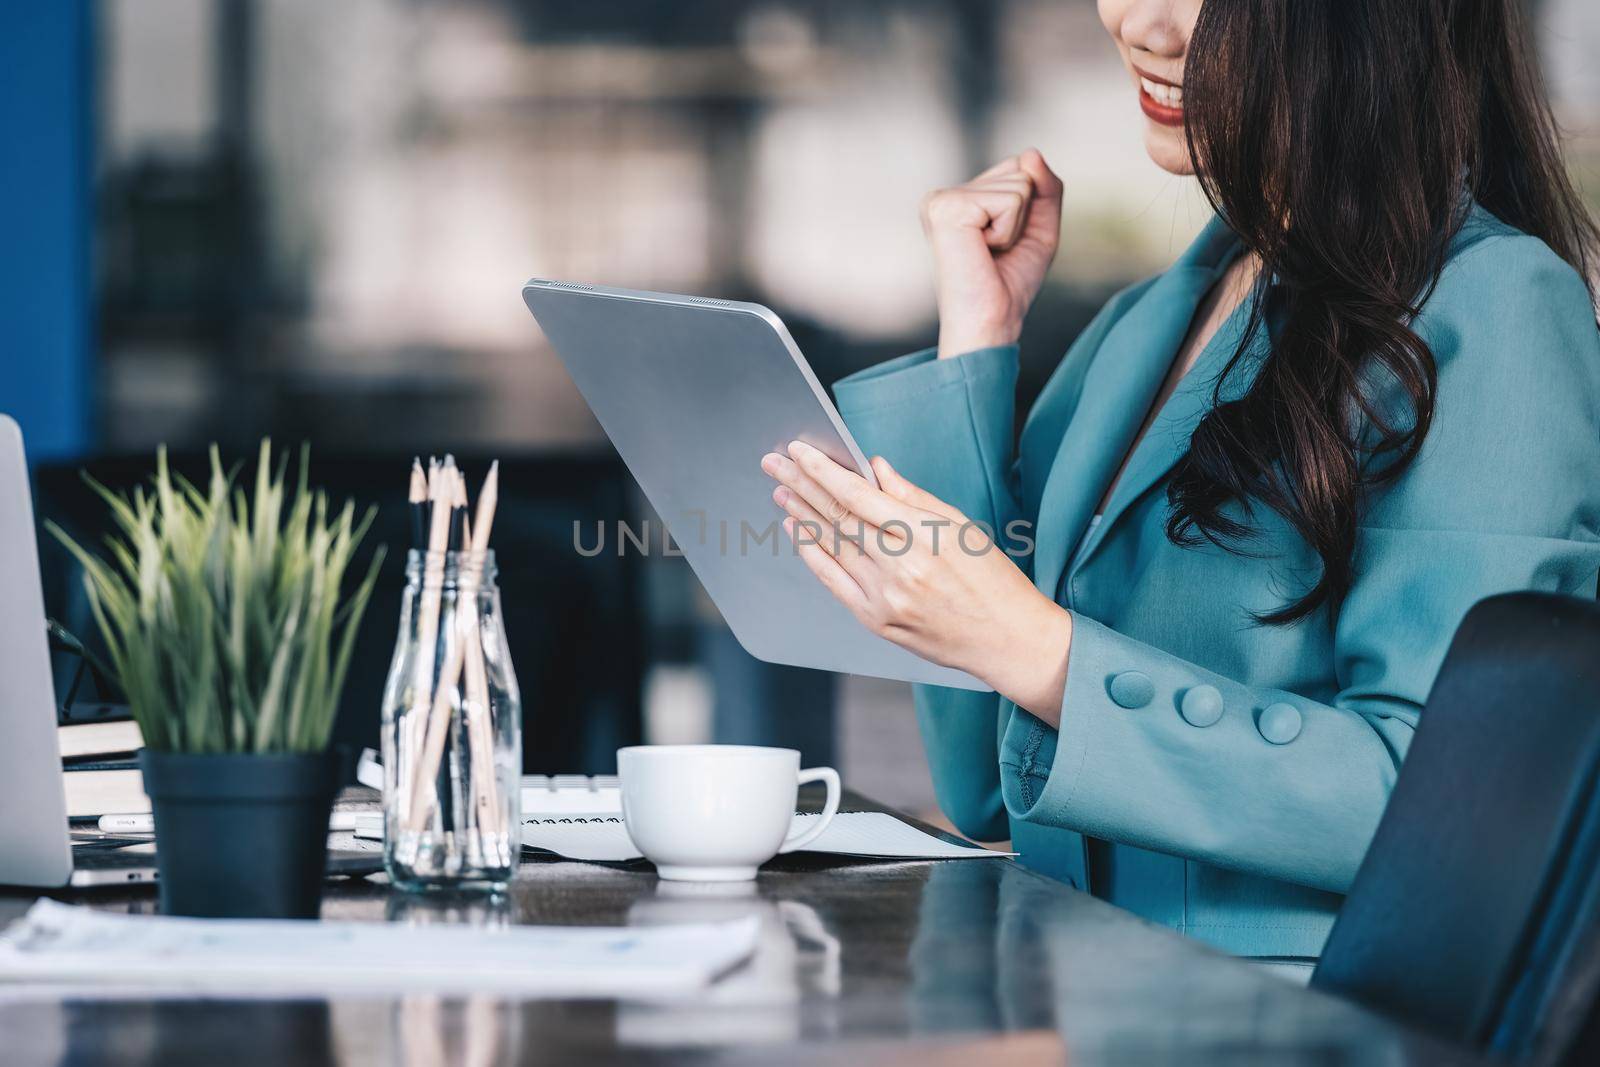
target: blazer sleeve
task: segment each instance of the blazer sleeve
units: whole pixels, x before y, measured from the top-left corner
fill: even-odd
[[[1015,817],[1339,893],[1348,889],[1379,820],[1437,670],[1458,623],[1472,604],[1493,593],[1541,589],[1594,596],[1600,550],[1600,340],[1589,296],[1578,274],[1532,237],[1491,236],[1460,252],[1447,267],[1415,327],[1432,347],[1438,369],[1435,420],[1418,457],[1399,477],[1369,497],[1358,538],[1355,581],[1333,626],[1337,694],[1326,704],[1292,692],[1243,684],[1109,629],[1075,612],[1060,731],[1014,709],[1002,737],[1002,795]],[[1142,698],[1183,714],[1144,714],[1134,709]]]
[[[908,479],[998,530],[1014,516],[1017,505],[1011,475],[1018,351],[1015,345],[973,351],[951,359],[937,360],[933,348],[896,359],[838,381],[834,389],[840,413],[866,455],[883,455]],[[998,840],[1009,836],[1007,813],[1000,792],[996,694],[918,685],[913,689],[918,721],[939,806],[961,832],[977,840]]]
[[[834,389],[839,412],[866,454],[884,456],[908,479],[974,518],[1000,528],[1018,514],[1012,474],[1015,396],[1019,365],[1019,346],[1009,345],[978,350],[941,361],[930,348],[876,366],[836,382]]]
[[[840,380],[834,387],[838,410],[865,453],[887,457],[906,478],[992,528],[1003,544],[1007,525],[1022,514],[1015,460],[1015,396],[1019,362],[1017,345],[986,348],[941,361],[931,348],[892,360]],[[1009,837],[1007,814],[1000,787],[998,697],[994,694],[918,685],[913,690],[919,725],[940,807],[962,833],[980,841]],[[1111,302],[1082,333],[1062,361],[1055,375],[1065,383],[1080,380],[1082,369],[1128,300],[1126,292]]]

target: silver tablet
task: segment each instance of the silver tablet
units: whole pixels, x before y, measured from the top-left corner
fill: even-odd
[[[531,279],[523,289],[524,299],[609,437],[745,650],[765,661],[863,675],[982,690],[988,687],[966,673],[935,665],[869,632],[811,576],[780,527],[782,513],[770,497],[775,484],[759,468],[761,456],[801,439],[872,480],[870,467],[783,324],[768,308],[748,303]],[[599,531],[583,531],[578,541],[588,551],[598,545]],[[617,529],[605,531],[605,551],[618,551]]]

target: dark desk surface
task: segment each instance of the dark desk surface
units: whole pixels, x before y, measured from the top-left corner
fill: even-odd
[[[1004,859],[862,864],[801,855],[774,860],[745,895],[718,895],[660,884],[648,867],[619,868],[546,860],[528,861],[504,901],[409,898],[372,883],[329,887],[324,917],[411,923],[644,924],[757,914],[763,930],[756,958],[709,990],[677,1006],[416,996],[318,1001],[113,1000],[0,986],[0,1063],[20,1064],[389,1064],[479,1067],[514,1063],[759,1062],[765,1065],[835,1063],[1119,1063],[1386,1064],[1472,1061],[1333,998],[1293,986],[1247,963],[1221,956]],[[70,898],[115,910],[154,912],[154,892],[129,890]],[[0,924],[23,913],[32,894],[0,893]],[[851,796],[857,810],[874,805]]]

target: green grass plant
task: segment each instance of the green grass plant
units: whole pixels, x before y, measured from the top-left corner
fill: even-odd
[[[383,559],[381,546],[360,581],[346,593],[346,571],[376,512],[374,508],[357,519],[352,501],[331,515],[325,492],[307,487],[309,452],[303,449],[292,496],[285,483],[285,461],[273,465],[270,439],[260,442],[252,496],[235,484],[235,472],[225,471],[216,445],[210,451],[210,478],[204,491],[169,469],[165,447],[159,450],[152,483],[121,495],[84,476],[110,508],[116,531],[106,538],[104,558],[87,551],[53,523],[49,529],[83,565],[87,598],[109,651],[110,664],[150,749],[194,753],[315,753],[328,745],[356,635]]]

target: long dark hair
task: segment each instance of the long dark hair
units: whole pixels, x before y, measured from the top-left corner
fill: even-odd
[[[1169,484],[1169,538],[1180,544],[1214,543],[1242,552],[1251,534],[1250,509],[1259,502],[1277,512],[1321,558],[1321,576],[1303,597],[1258,618],[1267,624],[1298,621],[1325,605],[1336,612],[1352,582],[1360,502],[1367,488],[1397,476],[1418,453],[1434,414],[1437,374],[1432,352],[1409,324],[1434,289],[1468,194],[1500,219],[1542,240],[1592,282],[1597,233],[1563,168],[1556,130],[1520,11],[1521,0],[1209,0],[1201,8],[1186,60],[1184,88],[1188,143],[1206,196],[1262,265],[1246,336],[1217,385],[1217,404],[1200,423]],[[1223,385],[1243,360],[1249,335],[1265,326],[1271,299],[1270,350],[1245,395],[1223,403]],[[1408,413],[1371,394],[1373,380],[1398,388]]]

